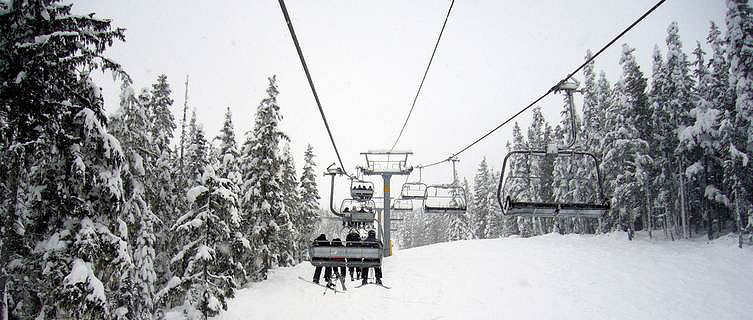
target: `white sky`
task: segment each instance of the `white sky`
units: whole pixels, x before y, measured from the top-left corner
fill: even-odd
[[[581,63],[587,49],[597,50],[654,4],[656,0],[613,1],[593,0],[571,1],[525,1],[457,0],[412,117],[397,148],[415,152],[409,164],[425,164],[446,158],[528,104]],[[106,1],[84,0],[75,3],[74,11],[112,18],[115,26],[126,28],[126,43],[117,43],[106,53],[124,66],[139,88],[151,85],[159,74],[166,73],[172,87],[176,120],[181,119],[185,76],[190,73],[189,106],[197,109],[198,118],[211,138],[219,133],[225,108],[230,106],[239,143],[243,142],[245,132],[252,128],[256,107],[265,96],[268,75],[277,74],[284,129],[291,138],[299,175],[306,143],[314,145],[319,172],[336,159],[297,56],[277,1]],[[358,153],[370,149],[390,148],[406,116],[450,2],[431,0],[403,1],[319,1],[287,0],[287,7],[347,170],[365,162]],[[636,49],[636,54],[644,74],[650,76],[651,56],[655,43],[664,51],[667,25],[676,20],[688,55],[700,40],[704,46],[710,19],[724,28],[724,0],[669,0],[598,59],[596,69],[605,71],[613,83],[619,78],[621,43],[627,43]],[[493,167],[499,170],[512,125],[505,127],[461,155],[458,174],[472,182],[478,164],[485,155]],[[108,113],[118,109],[118,86],[106,74],[97,79],[104,90]],[[451,165],[439,165],[423,171],[424,183],[445,183],[451,181]],[[563,98],[553,95],[541,104],[548,120],[556,123]],[[329,182],[322,176],[319,181],[322,207],[328,206]],[[342,199],[347,193],[346,181],[342,179],[335,198]],[[519,118],[522,128],[527,127],[530,111]],[[395,178],[392,189],[395,194],[404,178]]]

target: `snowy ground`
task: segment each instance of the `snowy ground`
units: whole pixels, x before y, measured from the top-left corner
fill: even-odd
[[[349,289],[346,293],[322,295],[323,288],[297,280],[298,275],[310,280],[314,269],[309,263],[275,270],[268,280],[239,291],[226,312],[217,319],[506,319],[753,319],[753,248],[736,248],[736,238],[722,238],[710,243],[701,240],[681,241],[650,240],[641,234],[636,241],[628,242],[622,232],[603,236],[549,235],[525,239],[515,238],[453,242],[399,251],[392,257],[385,259],[384,280],[391,290],[371,285],[355,289],[356,282],[347,282]]]

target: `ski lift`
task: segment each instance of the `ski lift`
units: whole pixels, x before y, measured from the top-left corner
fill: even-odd
[[[396,213],[399,212],[412,212],[413,210],[413,202],[411,199],[399,198],[394,200],[391,206],[391,210]]]
[[[360,268],[369,267],[377,267],[381,266],[384,251],[381,243],[359,241],[355,242],[350,242],[351,246],[334,247],[327,245],[310,245],[308,249],[308,254],[311,264],[315,266],[334,267],[356,267]],[[327,169],[326,175],[332,176],[330,195],[330,211],[336,216],[343,221],[344,226],[351,228],[358,226],[370,225],[375,219],[376,211],[374,200],[346,199],[341,204],[341,210],[335,210],[333,201],[334,185],[335,176],[345,174],[344,171],[333,163]],[[349,243],[346,240],[345,246]]]
[[[376,211],[376,206],[374,200],[363,201],[356,199],[343,199],[340,209],[345,222],[358,223],[371,223],[375,221]]]
[[[570,116],[570,140],[564,147],[553,144],[547,146],[546,150],[513,150],[505,156],[497,192],[497,199],[504,215],[513,216],[562,217],[599,217],[611,209],[608,200],[604,197],[598,159],[591,153],[573,149],[577,139],[573,97],[573,92],[577,91],[578,83],[563,81],[557,85],[556,91],[564,91],[567,97]]]
[[[423,200],[425,196],[425,192],[427,187],[427,185],[421,182],[422,172],[422,167],[418,167],[419,171],[419,180],[416,182],[407,182],[403,184],[401,191],[401,199],[412,199]]]
[[[363,227],[374,222],[376,213],[376,207],[373,200],[365,200],[360,198],[350,199],[344,199],[339,210],[334,209],[334,192],[335,176],[339,175],[344,173],[341,168],[335,167],[334,163],[327,168],[325,175],[331,175],[330,206],[330,212],[343,221],[343,225],[347,227],[352,227],[356,226]]]
[[[352,198],[357,199],[364,201],[370,200],[373,196],[374,192],[374,187],[373,183],[369,181],[365,181],[357,179],[351,180],[351,185],[350,189]]]
[[[425,196],[425,193],[427,186],[426,184],[419,182],[409,182],[403,184],[401,191],[401,198],[406,199],[412,199],[423,200]]]
[[[376,267],[380,267],[382,263],[383,249],[381,243],[358,241],[345,242],[344,245],[349,244],[352,246],[337,246],[339,247],[310,245],[308,249],[311,264],[314,266],[333,267],[355,267],[359,268]]]
[[[457,214],[465,214],[467,206],[465,189],[455,184],[450,184],[448,185],[432,185],[427,187],[425,198],[423,202],[424,213]]]

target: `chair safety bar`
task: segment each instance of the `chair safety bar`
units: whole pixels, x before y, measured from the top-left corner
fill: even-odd
[[[339,247],[317,246],[310,246],[309,249],[310,262],[315,266],[336,267],[368,267],[381,266],[382,255],[383,251],[381,246],[377,247]]]
[[[509,200],[507,203],[505,214],[509,215],[520,216],[556,217],[600,217],[608,211],[610,207],[608,204],[569,203],[548,203],[526,202],[518,202]]]

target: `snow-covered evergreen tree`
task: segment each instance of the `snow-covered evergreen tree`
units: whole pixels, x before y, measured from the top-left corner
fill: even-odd
[[[186,160],[187,186],[190,187],[200,181],[203,175],[203,170],[209,163],[209,152],[210,154],[209,145],[202,124],[198,123],[195,108],[192,113],[191,120],[189,126],[189,143],[186,149]]]
[[[740,246],[742,246],[744,230],[753,231],[753,225],[750,218],[753,214],[751,196],[753,188],[753,170],[750,161],[753,156],[753,9],[747,0],[727,0],[727,12],[726,16],[729,70],[728,97],[734,101],[734,109],[725,113],[721,125],[722,143],[725,148],[725,183],[730,186],[730,198],[732,202],[730,206],[734,214],[740,236]]]
[[[305,248],[315,236],[314,232],[316,228],[316,224],[319,219],[319,200],[320,198],[317,185],[315,172],[316,166],[314,159],[313,147],[309,143],[304,154],[304,165],[300,180],[300,213],[298,218],[297,226],[300,238],[299,245],[301,249]]]
[[[110,21],[91,15],[71,15],[71,4],[62,4],[57,1],[37,1],[33,2],[14,2],[3,9],[0,22],[0,112],[4,124],[0,126],[0,175],[2,182],[0,201],[2,272],[7,281],[9,309],[12,318],[110,317],[115,308],[115,291],[119,279],[107,275],[129,268],[131,257],[118,219],[123,200],[121,173],[125,168],[125,160],[118,141],[106,130],[103,101],[98,88],[90,80],[88,72],[96,70],[109,70],[123,80],[130,81],[119,65],[104,57],[103,53],[114,41],[123,40],[123,30],[112,27]]]
[[[154,231],[154,223],[159,219],[153,214],[146,197],[146,185],[147,173],[153,172],[153,154],[149,151],[152,144],[152,124],[148,107],[137,98],[130,86],[124,85],[121,95],[121,106],[117,113],[110,121],[109,127],[113,135],[118,138],[121,143],[128,165],[128,170],[124,172],[124,197],[125,201],[121,218],[127,226],[127,232],[123,235],[128,241],[131,248],[133,259],[133,266],[129,271],[122,274],[120,298],[126,305],[120,305],[115,313],[117,318],[124,319],[153,319],[156,272],[154,266],[156,237]],[[127,295],[130,299],[122,299]]]
[[[282,160],[282,191],[284,210],[289,217],[294,234],[293,238],[296,242],[293,247],[295,263],[302,257],[298,247],[299,243],[300,235],[298,231],[300,224],[302,211],[301,210],[301,202],[298,187],[298,180],[293,156],[290,150],[290,146],[287,141],[283,147]]]
[[[491,212],[490,204],[488,198],[490,192],[489,188],[491,184],[489,181],[490,173],[485,156],[480,163],[474,178],[474,187],[472,200],[473,216],[471,216],[471,226],[475,238],[481,239],[485,239],[488,220],[488,216]]]
[[[633,53],[633,49],[624,44],[622,55],[620,59],[623,69],[622,79],[615,84],[613,104],[608,109],[609,117],[605,126],[607,131],[603,139],[605,153],[601,168],[606,186],[606,191],[610,196],[612,207],[609,219],[613,230],[619,228],[628,230],[631,238],[636,221],[640,214],[644,197],[642,190],[646,180],[646,173],[643,169],[645,164],[651,161],[648,155],[648,143],[642,139],[636,125],[641,117],[638,112],[642,109],[641,105],[648,101],[645,93],[646,81],[635,60]]]
[[[448,241],[452,241],[463,240],[471,239],[473,235],[470,229],[468,221],[469,220],[470,212],[468,209],[465,214],[459,215],[452,215],[448,217]],[[463,186],[467,193],[470,191],[468,181],[464,179]]]
[[[182,298],[187,317],[198,318],[199,312],[205,316],[212,316],[227,308],[227,299],[233,297],[237,282],[235,276],[239,270],[244,273],[242,264],[237,261],[232,249],[239,232],[242,218],[238,207],[237,188],[231,180],[216,176],[214,167],[208,166],[203,169],[200,184],[190,189],[186,194],[187,201],[191,204],[191,209],[179,217],[171,229],[179,235],[178,252],[171,260],[177,275],[157,295],[158,299]],[[247,247],[249,242],[244,238],[240,239]]]
[[[267,272],[271,267],[291,265],[294,261],[296,232],[289,214],[284,205],[282,174],[282,160],[280,154],[280,143],[288,137],[279,129],[280,108],[277,102],[278,90],[276,76],[271,76],[266,98],[262,100],[257,109],[253,131],[247,133],[247,139],[242,149],[241,170],[244,182],[242,190],[242,206],[247,222],[245,233],[250,236],[254,248],[259,248],[248,258],[246,267],[253,279],[266,279]]]

